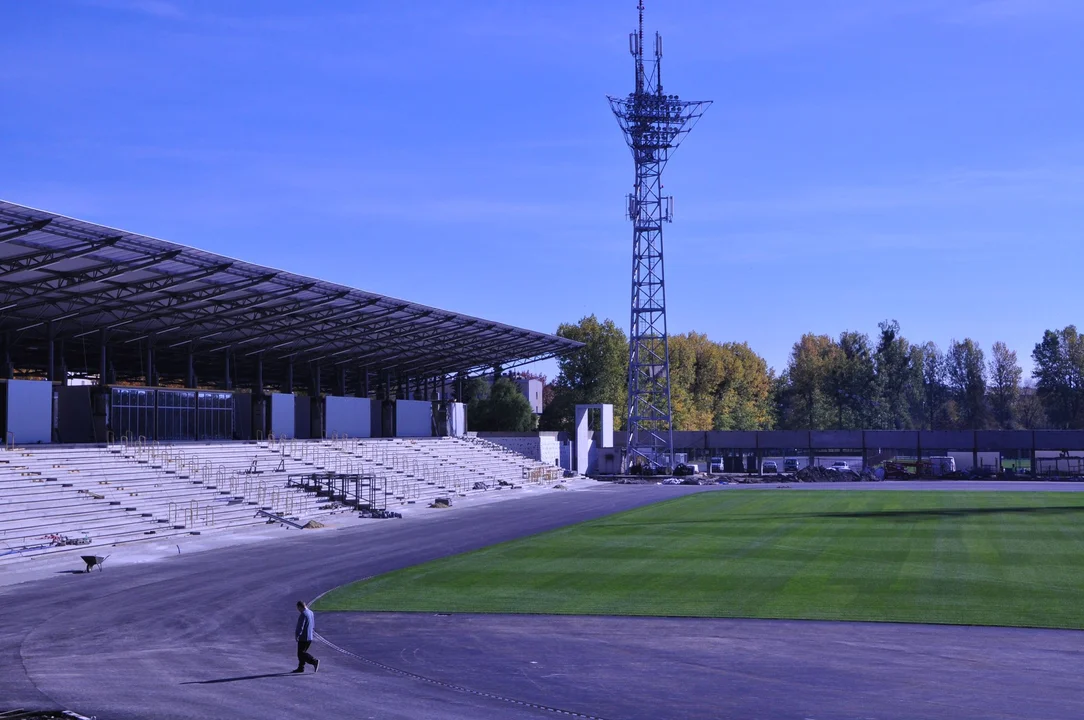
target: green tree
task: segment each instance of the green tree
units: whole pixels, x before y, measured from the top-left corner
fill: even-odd
[[[471,398],[467,411],[468,427],[473,431],[496,431],[523,432],[536,430],[537,421],[530,404],[513,381],[506,377],[498,377],[484,398],[480,392]]]
[[[833,423],[833,407],[829,395],[829,375],[833,366],[837,363],[841,349],[830,336],[806,333],[793,347],[785,374],[785,389],[780,401],[782,414],[780,420],[785,429],[813,429],[830,427]]]
[[[1081,416],[1084,409],[1084,339],[1072,324],[1061,330],[1045,330],[1042,341],[1036,345],[1032,353],[1034,364],[1033,376],[1036,381],[1037,392],[1051,424],[1059,428],[1079,428],[1083,426]]]
[[[867,334],[853,331],[844,331],[835,347],[839,349],[828,356],[828,362],[826,390],[833,402],[835,415],[835,428],[850,429],[869,427],[873,411],[873,404],[875,389],[875,368]]]
[[[1022,371],[1017,361],[1017,353],[1009,349],[1005,343],[998,341],[992,346],[989,370],[991,403],[994,420],[1001,429],[1010,429],[1014,428],[1014,414],[1019,396]]]
[[[920,347],[910,345],[900,332],[899,322],[892,320],[885,320],[878,324],[880,334],[874,356],[877,386],[874,394],[876,406],[871,426],[886,429],[909,429],[915,426],[916,413],[921,423],[922,383],[922,351]]]
[[[1048,428],[1049,424],[1044,407],[1036,388],[1032,383],[1026,382],[1021,386],[1014,411],[1014,417],[1020,427],[1030,430]]]
[[[962,342],[952,341],[947,356],[947,374],[959,414],[959,426],[968,429],[984,429],[988,422],[988,415],[986,395],[986,382],[984,353],[976,342],[966,337]]]
[[[467,378],[462,381],[463,396],[460,401],[469,404],[477,398],[480,402],[488,399],[490,393],[491,383],[482,377],[476,376]]]
[[[599,321],[593,314],[575,324],[561,324],[556,334],[585,344],[583,348],[558,358],[559,373],[553,385],[553,398],[542,414],[541,427],[548,430],[573,430],[575,404],[609,403],[614,406],[615,424],[624,427],[627,401],[628,343],[626,335],[612,320]]]
[[[930,430],[952,427],[943,421],[945,414],[945,404],[949,396],[947,384],[947,365],[944,355],[935,343],[928,342],[921,346],[922,358],[923,416],[924,420],[923,425]]]
[[[463,382],[463,400],[466,404],[467,420],[468,429],[472,431],[489,430],[489,400],[491,385],[487,380],[481,377],[471,377]]]
[[[925,407],[924,349],[922,345],[912,344],[909,350],[910,357],[909,364],[910,379],[907,394],[909,402],[909,409],[910,420],[907,429],[920,429],[924,427]]]

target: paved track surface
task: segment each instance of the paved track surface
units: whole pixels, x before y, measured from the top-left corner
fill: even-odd
[[[1084,716],[1084,633],[1011,629],[775,621],[320,613],[316,628],[342,651],[317,643],[313,651],[325,661],[319,674],[292,675],[294,603],[355,579],[691,492],[697,487],[613,486],[578,492],[559,492],[453,511],[436,520],[375,522],[357,530],[295,534],[290,539],[189,555],[87,575],[66,573],[0,590],[0,707],[67,708],[102,720],[188,718],[450,718],[476,720],[553,717],[650,718],[1079,718]],[[846,486],[851,489],[890,489],[894,482]],[[1080,490],[1080,486],[1053,484],[1055,490]],[[938,484],[937,489],[963,489],[963,484]]]

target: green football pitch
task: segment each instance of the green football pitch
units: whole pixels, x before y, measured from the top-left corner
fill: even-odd
[[[758,490],[710,492],[685,497],[417,566],[338,588],[318,601],[319,610],[574,614],[819,619],[1019,626],[1084,629],[1084,493],[940,492]]]

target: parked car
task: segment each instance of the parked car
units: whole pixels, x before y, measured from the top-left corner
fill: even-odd
[[[784,460],[784,473],[794,473],[798,472],[799,468],[798,460],[795,458],[788,458]]]
[[[776,462],[772,460],[767,460],[762,463],[761,474],[778,474],[778,466]]]
[[[849,464],[845,461],[841,460],[839,461],[835,461],[827,470],[831,472],[845,472],[850,471]]]

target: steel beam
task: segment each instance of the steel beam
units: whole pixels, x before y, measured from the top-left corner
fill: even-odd
[[[38,230],[41,230],[51,222],[51,218],[26,223],[9,227],[0,232],[0,243],[4,243]]]

